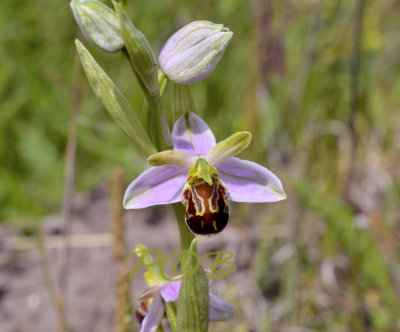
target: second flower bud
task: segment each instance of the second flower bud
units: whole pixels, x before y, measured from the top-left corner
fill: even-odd
[[[221,58],[233,34],[221,24],[217,24],[207,21],[195,21],[180,29],[168,39],[161,52],[159,58],[159,62],[161,67],[169,79],[178,84],[190,84],[205,78],[209,76]]]

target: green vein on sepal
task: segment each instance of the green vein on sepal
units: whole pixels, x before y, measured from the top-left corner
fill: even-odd
[[[217,165],[226,159],[230,157],[234,156],[238,154],[242,151],[250,144],[252,136],[250,132],[244,131],[238,132],[233,134],[224,140],[217,143],[208,153],[206,157],[207,161],[214,165]]]

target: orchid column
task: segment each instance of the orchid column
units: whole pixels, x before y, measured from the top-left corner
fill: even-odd
[[[148,157],[149,168],[130,184],[126,191],[123,204],[128,209],[138,209],[160,204],[172,204],[177,218],[182,249],[186,250],[182,263],[182,277],[180,281],[169,281],[153,264],[144,275],[149,288],[141,298],[141,306],[137,312],[141,325],[141,331],[154,331],[161,327],[160,322],[165,313],[173,331],[203,332],[208,330],[209,320],[224,320],[233,316],[233,307],[208,292],[209,283],[202,267],[195,269],[196,245],[195,234],[204,235],[217,234],[225,228],[229,219],[228,200],[243,202],[272,202],[284,199],[285,194],[279,179],[266,168],[250,161],[242,160],[234,157],[250,144],[251,134],[245,131],[236,133],[217,143],[214,135],[209,127],[196,113],[196,109],[189,85],[208,76],[220,60],[232,36],[231,32],[222,25],[204,21],[192,22],[181,29],[168,40],[159,56],[160,69],[146,37],[133,24],[126,13],[127,5],[125,0],[113,1],[111,6],[106,6],[107,1],[93,0],[71,0],[71,6],[74,16],[86,39],[105,52],[122,52],[127,59],[144,94],[145,100],[141,116],[137,115],[119,89],[97,63],[86,48],[77,39],[76,46],[91,87],[112,117],[128,135],[136,146]],[[174,123],[171,133],[161,99],[169,80],[173,82],[173,101],[171,117]],[[144,245],[138,245],[134,251],[137,256],[151,262],[151,256],[146,256]]]

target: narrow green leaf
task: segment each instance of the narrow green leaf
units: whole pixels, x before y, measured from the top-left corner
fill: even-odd
[[[86,48],[82,44],[79,40],[76,40],[76,45],[81,61],[90,84],[94,92],[112,117],[128,135],[133,141],[145,154],[150,155],[154,154],[156,150],[149,138],[136,114],[126,99],[118,88],[103,70],[97,63]]]
[[[186,273],[185,277],[182,280],[179,294],[177,320],[177,330],[181,332],[208,332],[209,314],[210,309],[208,285],[205,273],[201,266],[193,273]],[[186,258],[185,271],[191,271],[196,268],[198,262],[197,261],[196,239],[193,239],[189,251],[188,257]]]

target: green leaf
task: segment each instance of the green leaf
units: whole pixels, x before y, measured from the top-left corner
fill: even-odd
[[[81,61],[90,84],[94,92],[112,117],[128,135],[133,141],[145,154],[150,155],[154,154],[156,151],[150,139],[144,129],[134,110],[131,107],[127,100],[118,88],[103,70],[97,63],[86,48],[82,44],[79,40],[76,40],[76,45]]]
[[[200,265],[194,273],[186,273],[181,282],[178,304],[177,323],[177,330],[181,332],[208,332],[209,314],[210,309],[208,285],[205,273],[202,267]],[[188,257],[186,258],[185,271],[192,271],[198,265],[196,249],[196,239],[193,239],[189,251]]]

